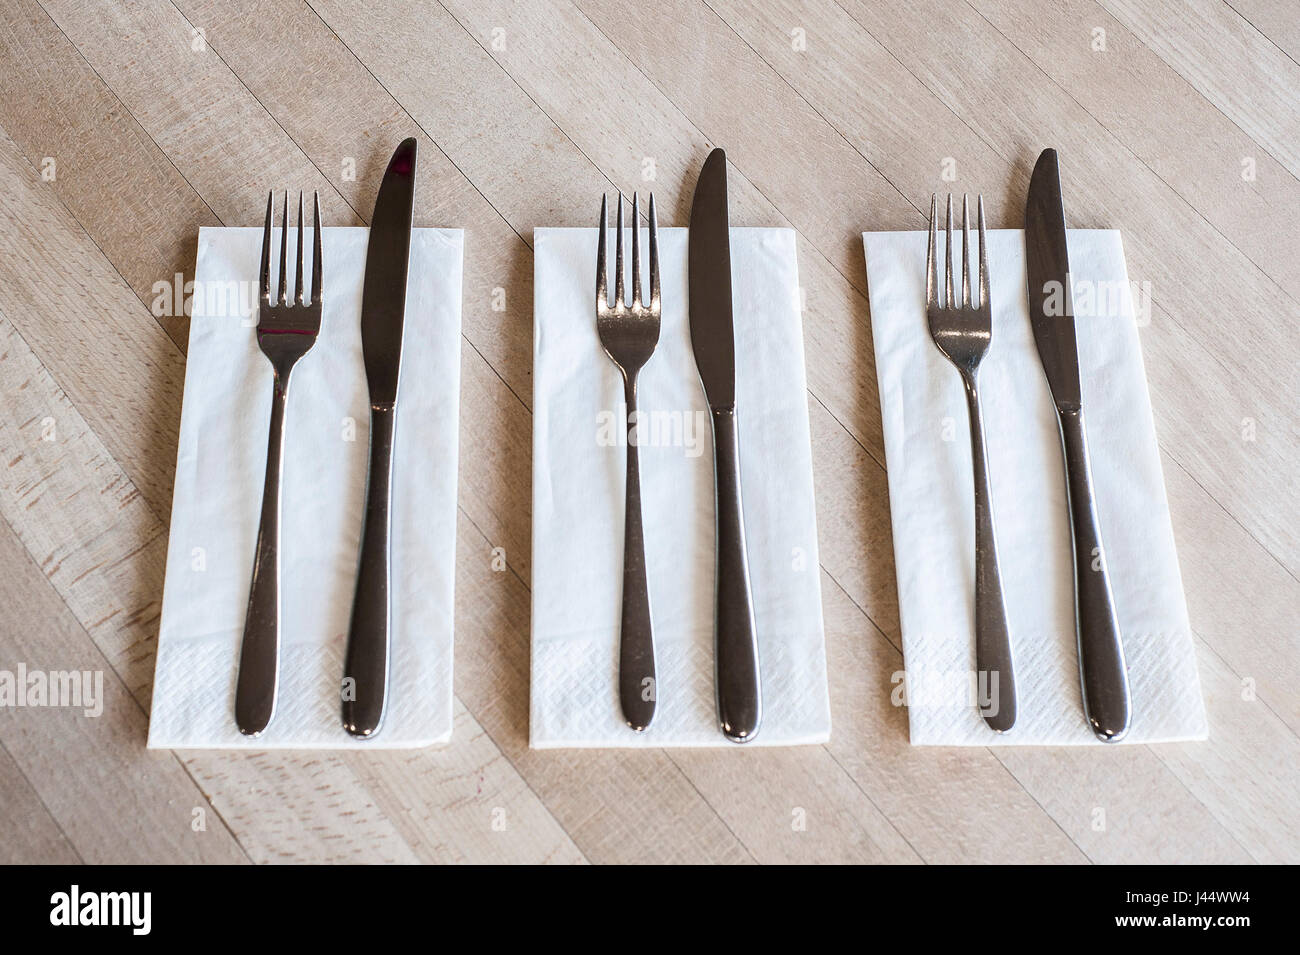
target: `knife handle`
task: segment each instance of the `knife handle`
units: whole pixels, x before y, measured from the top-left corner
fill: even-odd
[[[235,706],[236,724],[244,735],[255,737],[261,734],[270,722],[276,706],[280,641],[279,541],[280,497],[285,412],[289,375],[276,371],[274,381],[266,464],[257,541],[238,671]]]
[[[1104,742],[1117,742],[1128,730],[1131,718],[1131,700],[1125,657],[1104,555],[1094,497],[1083,413],[1081,409],[1058,412],[1064,450],[1076,586],[1075,617],[1083,701],[1086,719],[1097,737]]]
[[[369,458],[356,586],[350,621],[344,670],[342,716],[344,728],[354,737],[370,737],[379,730],[385,713],[389,667],[390,635],[390,584],[389,559],[391,484],[395,413],[394,404],[371,406]]]
[[[642,731],[649,726],[655,714],[657,695],[655,653],[645,557],[636,430],[637,415],[636,378],[634,372],[625,374],[625,394],[627,417],[625,521],[620,631],[619,683],[621,708],[625,720],[632,729]]]
[[[712,408],[715,458],[716,570],[715,674],[718,716],[723,735],[736,742],[750,741],[757,732],[761,718],[760,677],[755,622],[746,551],[741,494],[737,419],[734,407]]]

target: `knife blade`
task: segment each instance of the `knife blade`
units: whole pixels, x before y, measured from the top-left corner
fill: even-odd
[[[1095,735],[1104,742],[1116,742],[1128,731],[1131,719],[1131,698],[1124,651],[1103,549],[1091,473],[1081,391],[1069,260],[1057,152],[1046,148],[1039,157],[1031,177],[1025,220],[1026,266],[1031,328],[1056,410],[1064,460],[1074,568],[1076,632],[1084,713]]]
[[[391,638],[389,552],[392,464],[413,210],[417,142],[409,137],[397,147],[383,176],[371,222],[365,269],[360,322],[363,355],[370,400],[370,422],[367,476],[356,585],[351,613],[344,670],[342,716],[345,729],[355,737],[370,737],[379,731],[386,709]]]
[[[735,351],[725,152],[714,148],[703,165],[694,195],[688,237],[689,324],[695,360],[710,411],[714,444],[716,544],[715,645],[715,687],[718,717],[722,733],[735,742],[747,742],[756,735],[761,719],[761,692],[756,630],[746,550],[740,480],[737,411],[735,397]]]

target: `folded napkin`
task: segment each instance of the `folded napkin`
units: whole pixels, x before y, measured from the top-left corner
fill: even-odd
[[[718,730],[714,694],[714,495],[712,434],[690,340],[687,305],[687,229],[659,229],[663,308],[659,345],[639,377],[639,450],[647,572],[657,651],[658,707],[653,724],[638,734],[622,720],[617,687],[625,477],[621,378],[597,337],[594,298],[597,229],[536,229],[535,284],[531,746],[535,747],[733,746]],[[753,746],[825,742],[830,728],[795,238],[789,230],[732,229],[731,240],[743,508],[758,638],[764,712]]]
[[[973,636],[974,510],[967,409],[959,374],[932,343],[925,314],[926,232],[867,233],[864,240],[887,464],[911,740],[915,744],[960,745],[1097,744],[1083,717],[1073,610],[1074,592],[1062,455],[1053,405],[1029,325],[1022,231],[988,232],[993,341],[979,371],[993,510],[1018,689],[1019,719],[1010,734],[997,735],[983,723],[966,690],[975,669]],[[1128,663],[1134,711],[1128,743],[1203,739],[1207,728],[1169,514],[1120,233],[1072,230],[1068,233],[1083,400],[1101,532]],[[954,235],[954,261],[960,265],[960,235]]]
[[[451,735],[454,555],[456,516],[462,233],[458,230],[415,229],[412,236],[403,355],[396,426],[391,548],[392,629],[390,694],[384,725],[376,738],[358,742],[341,728],[340,681],[357,564],[368,448],[369,403],[358,328],[368,232],[364,227],[323,229],[324,307],[319,340],[293,371],[286,413],[281,536],[282,638],[278,707],[269,728],[256,740],[241,736],[234,722],[235,687],[263,485],[272,385],[271,366],[258,349],[255,334],[261,229],[203,228],[200,233],[166,577],[148,746],[156,748],[405,748],[445,742]],[[278,230],[272,259],[278,261]]]

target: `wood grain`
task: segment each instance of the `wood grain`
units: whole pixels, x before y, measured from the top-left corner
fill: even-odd
[[[1300,518],[1289,487],[1300,460],[1294,333],[1300,321],[1300,66],[1300,37],[1289,0],[1093,0],[878,4],[862,0],[426,2],[371,8],[338,0],[12,0],[0,15],[0,505],[0,664],[103,670],[109,705],[100,720],[51,709],[0,712],[0,857],[3,861],[750,862],[1300,862],[1300,632]],[[416,224],[466,227],[454,742],[444,750],[403,753],[147,753],[143,747],[176,452],[187,320],[156,308],[157,284],[191,278],[198,226],[259,223],[268,188],[319,189],[328,224],[364,224],[392,144],[410,134],[421,142]],[[530,522],[532,229],[593,223],[600,192],[654,188],[664,224],[684,224],[699,163],[713,145],[728,148],[735,224],[790,226],[798,237],[834,736],[826,746],[780,751],[535,752],[527,748]],[[1152,311],[1142,341],[1212,734],[1208,743],[1095,750],[918,750],[907,745],[905,710],[890,704],[891,677],[902,668],[884,460],[860,232],[921,227],[931,192],[984,192],[992,226],[1018,228],[1032,160],[1046,144],[1060,148],[1073,226],[1123,229],[1131,277],[1151,283]]]

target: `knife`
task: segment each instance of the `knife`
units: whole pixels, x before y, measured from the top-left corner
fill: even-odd
[[[735,361],[725,152],[714,148],[703,165],[694,195],[688,237],[689,323],[694,356],[710,411],[714,444],[716,546],[715,684],[719,723],[725,736],[738,743],[754,738],[762,716],[756,632],[745,541],[739,465],[738,424],[735,396]]]
[[[1082,406],[1070,274],[1057,154],[1054,149],[1045,149],[1039,157],[1030,181],[1025,226],[1026,260],[1031,327],[1057,413],[1065,465],[1067,500],[1070,516],[1075,585],[1076,632],[1085,718],[1100,741],[1116,742],[1128,731],[1131,718],[1131,699],[1124,652],[1099,529]]]
[[[389,543],[393,448],[415,184],[416,140],[409,137],[396,148],[381,182],[369,233],[360,320],[362,348],[370,399],[369,458],[357,576],[345,657],[342,714],[344,728],[355,737],[370,737],[379,730],[385,713],[391,641]]]

